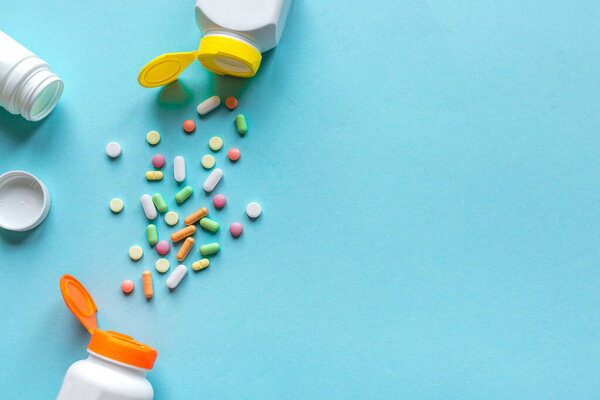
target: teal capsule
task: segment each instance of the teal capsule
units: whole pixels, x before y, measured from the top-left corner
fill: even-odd
[[[215,242],[213,243],[205,244],[201,246],[200,247],[200,251],[201,255],[205,256],[217,253],[220,249],[220,247],[219,243]]]
[[[158,211],[163,213],[167,211],[167,205],[160,193],[156,193],[152,196],[152,200],[155,206]]]
[[[212,232],[217,232],[219,229],[219,223],[211,219],[205,217],[205,218],[200,219],[200,226]]]
[[[175,199],[178,203],[182,203],[186,200],[192,195],[193,191],[192,187],[191,186],[187,186],[182,189],[175,195]]]
[[[153,224],[149,224],[146,229],[147,231],[147,238],[150,245],[153,246],[158,242],[158,234],[156,226]]]
[[[237,129],[240,135],[243,135],[247,133],[248,129],[247,122],[245,116],[242,114],[238,114],[235,118]]]

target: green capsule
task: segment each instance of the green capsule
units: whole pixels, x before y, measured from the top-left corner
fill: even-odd
[[[200,251],[201,255],[206,256],[204,255],[209,255],[217,253],[220,249],[220,247],[219,243],[215,242],[213,243],[205,244],[201,246],[200,247]]]
[[[155,206],[158,211],[163,213],[167,211],[167,205],[160,193],[156,193],[152,196],[152,200]]]
[[[212,232],[217,232],[219,229],[219,223],[211,219],[205,217],[205,218],[200,219],[200,226]]]
[[[156,226],[153,224],[149,224],[146,229],[147,233],[147,238],[150,245],[153,246],[158,242],[158,234]]]
[[[182,203],[186,200],[192,195],[193,191],[192,187],[191,186],[187,186],[182,189],[175,195],[175,199],[178,203]]]
[[[240,135],[243,135],[247,133],[248,129],[247,122],[245,116],[242,114],[238,114],[235,118],[237,129]]]

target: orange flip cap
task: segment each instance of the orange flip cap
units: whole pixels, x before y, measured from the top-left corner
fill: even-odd
[[[60,288],[64,301],[69,309],[91,334],[97,329],[96,313],[97,308],[91,296],[85,288],[80,282],[70,275],[64,275],[60,281]]]

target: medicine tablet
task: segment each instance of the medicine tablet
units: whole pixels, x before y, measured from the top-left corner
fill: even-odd
[[[231,148],[228,152],[228,158],[231,159],[229,160],[233,162],[238,161],[241,155],[240,150],[236,148]]]
[[[192,268],[194,271],[198,271],[206,268],[210,265],[210,261],[206,258],[204,258],[200,260],[195,262],[192,264]]]
[[[159,133],[158,132],[153,130],[153,131],[148,132],[147,136],[146,134],[146,139],[149,144],[151,145],[155,145],[159,143],[161,138]]]
[[[217,136],[213,137],[209,140],[209,147],[214,151],[218,151],[222,148],[223,144],[223,142],[221,138]]]
[[[178,192],[175,196],[175,200],[180,204],[184,202],[186,200],[193,194],[193,190],[191,186],[186,186]]]
[[[167,254],[170,250],[170,246],[168,242],[164,240],[162,240],[158,242],[156,246],[156,249],[159,254],[163,255]]]
[[[168,279],[167,278],[166,284],[169,289],[174,290],[180,283],[186,275],[188,270],[186,266],[184,265],[179,265],[171,274]]]
[[[190,133],[194,131],[196,129],[196,125],[194,121],[192,120],[185,120],[183,124],[183,128],[186,133]]]
[[[177,213],[173,211],[169,211],[165,216],[165,221],[169,226],[173,226],[177,224],[179,219],[179,217]]]
[[[191,250],[195,241],[192,237],[188,237],[181,246],[176,256],[177,260],[181,262],[185,259]]]
[[[151,196],[147,194],[144,194],[141,198],[141,202],[142,204],[143,210],[147,219],[152,220],[156,219],[158,214],[153,202]]]
[[[241,223],[235,222],[230,225],[230,232],[233,237],[239,237],[243,232],[243,227]]]
[[[153,246],[158,243],[158,232],[156,226],[153,224],[149,224],[146,229],[147,233],[147,238],[150,245]]]
[[[185,164],[184,158],[181,156],[177,156],[174,160],[174,177],[177,182],[181,182],[185,180],[186,175]]]
[[[169,270],[170,264],[168,260],[164,258],[161,258],[156,261],[155,266],[156,270],[160,273],[164,273]]]
[[[152,197],[153,202],[157,210],[162,213],[166,212],[168,207],[161,194],[159,193],[155,193]]]
[[[137,261],[141,259],[143,255],[143,251],[141,247],[136,245],[133,245],[129,250],[129,256],[133,261]]]
[[[161,154],[157,154],[153,156],[152,161],[153,166],[157,168],[161,168],[165,165],[166,161],[165,157]]]
[[[155,181],[162,180],[163,178],[163,172],[161,171],[147,171],[145,174],[146,179],[149,181]]]
[[[225,104],[228,109],[232,110],[236,108],[238,104],[238,101],[236,97],[230,96],[231,97],[227,97],[225,101]]]
[[[216,208],[223,208],[226,204],[226,197],[220,193],[213,198],[213,203]]]
[[[205,256],[217,253],[220,249],[220,247],[219,243],[215,242],[211,243],[200,246],[200,253]]]
[[[245,116],[242,114],[238,114],[235,119],[237,129],[240,135],[243,135],[247,133],[248,129],[247,122]]]
[[[214,233],[218,231],[220,226],[219,227],[219,223],[213,220],[206,217],[200,220],[200,225],[201,227]]]
[[[142,275],[142,279],[145,297],[149,299],[153,297],[153,288],[152,275],[150,271],[144,271]]]
[[[116,198],[111,200],[109,206],[110,210],[114,213],[118,213],[122,211],[124,207],[123,201],[120,199]]]
[[[203,185],[203,189],[207,192],[212,192],[218,184],[222,178],[223,174],[222,170],[219,168],[215,168],[210,174],[205,181]]]
[[[195,225],[189,225],[184,228],[180,229],[180,230],[175,232],[171,235],[171,239],[173,242],[177,242],[189,236],[193,235],[196,231],[197,230]]]
[[[191,214],[184,219],[184,223],[187,225],[192,225],[199,221],[200,219],[204,217],[208,214],[208,210],[206,207],[202,207]]]
[[[201,160],[201,165],[206,169],[211,169],[215,164],[215,158],[211,155],[204,155]]]
[[[120,144],[116,142],[110,142],[106,147],[106,153],[108,156],[112,158],[116,158],[120,156],[122,150]]]
[[[205,115],[216,108],[220,105],[220,97],[215,95],[207,99],[201,103],[197,106],[197,111],[200,115],[204,116]]]
[[[124,280],[121,284],[121,288],[124,293],[127,294],[131,293],[134,289],[134,282],[130,280]]]
[[[256,219],[257,218],[261,215],[262,210],[260,205],[256,202],[252,202],[247,205],[246,210],[247,215],[252,219]]]

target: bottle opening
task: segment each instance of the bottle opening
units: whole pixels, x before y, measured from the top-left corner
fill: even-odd
[[[23,115],[28,119],[32,121],[39,121],[48,115],[54,108],[57,104],[62,94],[64,85],[62,81],[56,76],[44,82],[38,90],[38,93],[32,97],[31,106],[28,112],[24,112]]]
[[[245,74],[251,72],[251,69],[246,65],[236,60],[231,58],[221,57],[215,57],[212,61],[224,70],[229,72]]]

